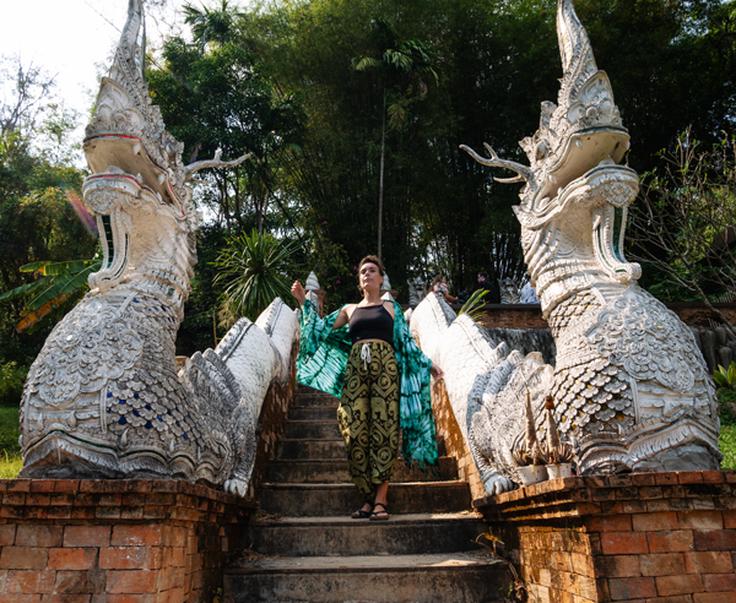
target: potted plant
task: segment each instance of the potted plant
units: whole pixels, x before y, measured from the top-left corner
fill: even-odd
[[[552,396],[547,396],[545,402],[546,436],[546,444],[545,449],[547,464],[547,471],[549,479],[573,476],[572,462],[574,457],[574,451],[571,445],[560,441],[559,433],[553,416],[554,400]]]
[[[524,444],[512,451],[512,456],[517,466],[517,471],[522,485],[528,485],[543,481],[547,478],[547,473],[545,465],[545,455],[538,441],[532,408],[530,394],[527,389],[525,408],[526,422],[526,431]]]

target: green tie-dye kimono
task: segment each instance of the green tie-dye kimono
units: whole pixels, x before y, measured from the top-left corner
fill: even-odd
[[[435,465],[438,457],[435,426],[431,408],[430,385],[430,375],[431,361],[419,349],[411,335],[399,304],[394,301],[393,345],[400,376],[400,425],[403,438],[403,456],[408,461],[415,461],[422,465]],[[342,393],[346,368],[351,346],[347,324],[337,330],[332,328],[342,308],[321,319],[312,303],[308,299],[304,304],[300,324],[300,345],[297,363],[297,381],[304,385],[340,397]]]

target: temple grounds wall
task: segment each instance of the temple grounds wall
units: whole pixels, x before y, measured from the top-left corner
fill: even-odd
[[[254,509],[254,503],[204,486],[169,480],[40,480],[19,479],[0,481],[0,603],[19,603],[45,601],[131,603],[148,603],[170,601],[212,601],[221,587],[221,571],[234,543],[241,541],[241,533]]]
[[[736,601],[736,472],[705,471],[558,479],[475,501],[476,508],[483,513],[492,533],[504,541],[507,554],[517,563],[527,587],[530,602],[575,602],[632,601],[652,603],[728,603]]]

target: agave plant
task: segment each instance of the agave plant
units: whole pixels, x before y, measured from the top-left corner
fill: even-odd
[[[32,282],[20,286],[0,294],[0,302],[9,301],[15,299],[25,299],[25,306],[21,319],[16,326],[17,332],[23,332],[41,321],[55,309],[61,306],[70,299],[78,298],[87,288],[87,279],[90,274],[100,269],[101,261],[98,255],[94,258],[83,260],[82,259],[63,261],[41,261],[29,263],[20,267],[20,271],[26,273],[34,273],[37,278]]]
[[[212,265],[219,270],[213,282],[223,289],[220,311],[221,322],[232,323],[241,315],[254,319],[278,296],[288,298],[290,288],[289,275],[294,269],[294,255],[298,248],[294,241],[282,241],[267,233],[260,233],[255,229],[248,233],[244,232],[230,237]]]

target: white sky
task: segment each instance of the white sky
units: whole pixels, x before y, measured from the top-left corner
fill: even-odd
[[[65,106],[80,112],[82,123],[97,93],[98,75],[105,72],[119,37],[119,31],[126,21],[128,0],[0,0],[0,57],[19,57],[24,64],[32,63],[43,68],[50,76],[55,76],[57,96]],[[170,32],[172,26],[182,28],[184,24],[181,10],[184,0],[166,0],[166,9],[151,9],[147,18],[148,47],[159,47],[162,34]],[[232,5],[245,6],[247,0],[236,0]],[[206,0],[205,5],[214,6],[215,0]],[[196,6],[202,6],[201,0],[190,2]]]

